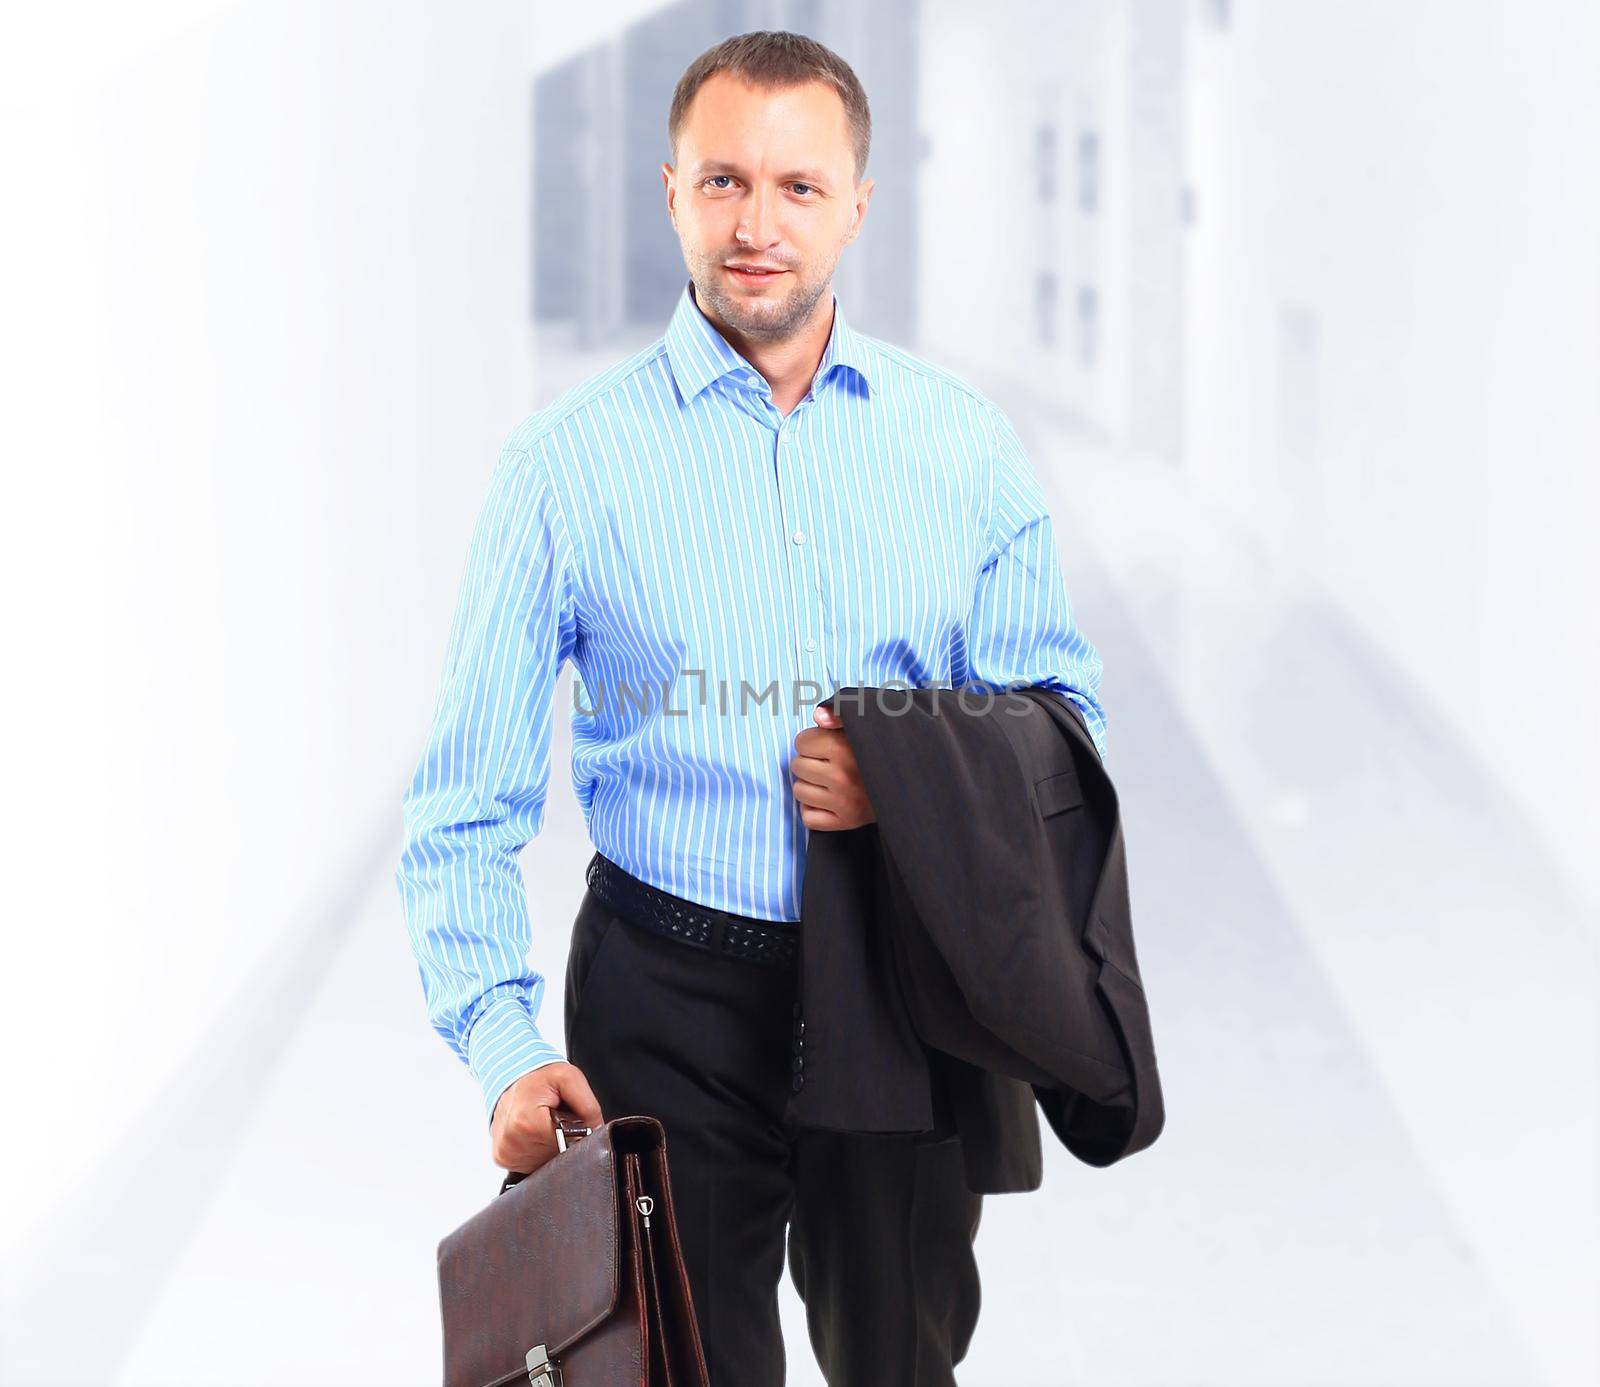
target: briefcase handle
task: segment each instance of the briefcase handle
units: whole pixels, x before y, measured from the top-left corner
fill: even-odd
[[[551,1109],[555,1128],[558,1154],[565,1152],[571,1143],[591,1134],[591,1128],[581,1123],[575,1114],[560,1108]],[[507,1174],[498,1193],[504,1194],[514,1185],[525,1179],[530,1172],[512,1172]]]

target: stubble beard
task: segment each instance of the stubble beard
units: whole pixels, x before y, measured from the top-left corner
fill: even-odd
[[[808,320],[829,281],[825,274],[820,280],[806,280],[800,270],[789,267],[789,273],[782,277],[790,282],[782,301],[746,297],[731,290],[724,272],[726,259],[695,256],[691,273],[697,301],[721,321],[750,338],[773,342],[785,340],[799,331]]]

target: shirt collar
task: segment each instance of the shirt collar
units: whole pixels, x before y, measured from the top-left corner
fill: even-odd
[[[686,281],[664,337],[669,364],[684,402],[690,401],[714,381],[731,372],[748,372],[759,381],[759,375],[704,314],[693,294],[693,280]],[[866,353],[860,336],[848,327],[836,293],[833,298],[833,327],[816,371],[815,386],[819,388],[837,366],[855,370],[870,390]]]

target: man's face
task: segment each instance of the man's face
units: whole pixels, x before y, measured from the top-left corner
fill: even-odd
[[[872,180],[855,185],[853,152],[843,104],[834,89],[821,82],[767,92],[720,72],[701,85],[680,128],[677,170],[662,164],[669,206],[700,307],[724,324],[749,337],[776,343],[800,330],[830,285],[842,248],[857,236],[871,194]],[[732,268],[735,263],[775,267],[775,273],[749,275]]]

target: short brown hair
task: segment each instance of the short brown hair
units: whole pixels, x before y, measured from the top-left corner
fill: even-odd
[[[744,33],[724,40],[700,55],[686,70],[676,86],[667,123],[671,158],[676,165],[681,127],[693,99],[702,84],[715,73],[727,72],[756,87],[770,92],[819,80],[833,87],[843,103],[855,158],[855,178],[859,182],[865,172],[871,140],[871,116],[866,94],[851,67],[833,51],[811,38],[790,31],[769,30]]]

